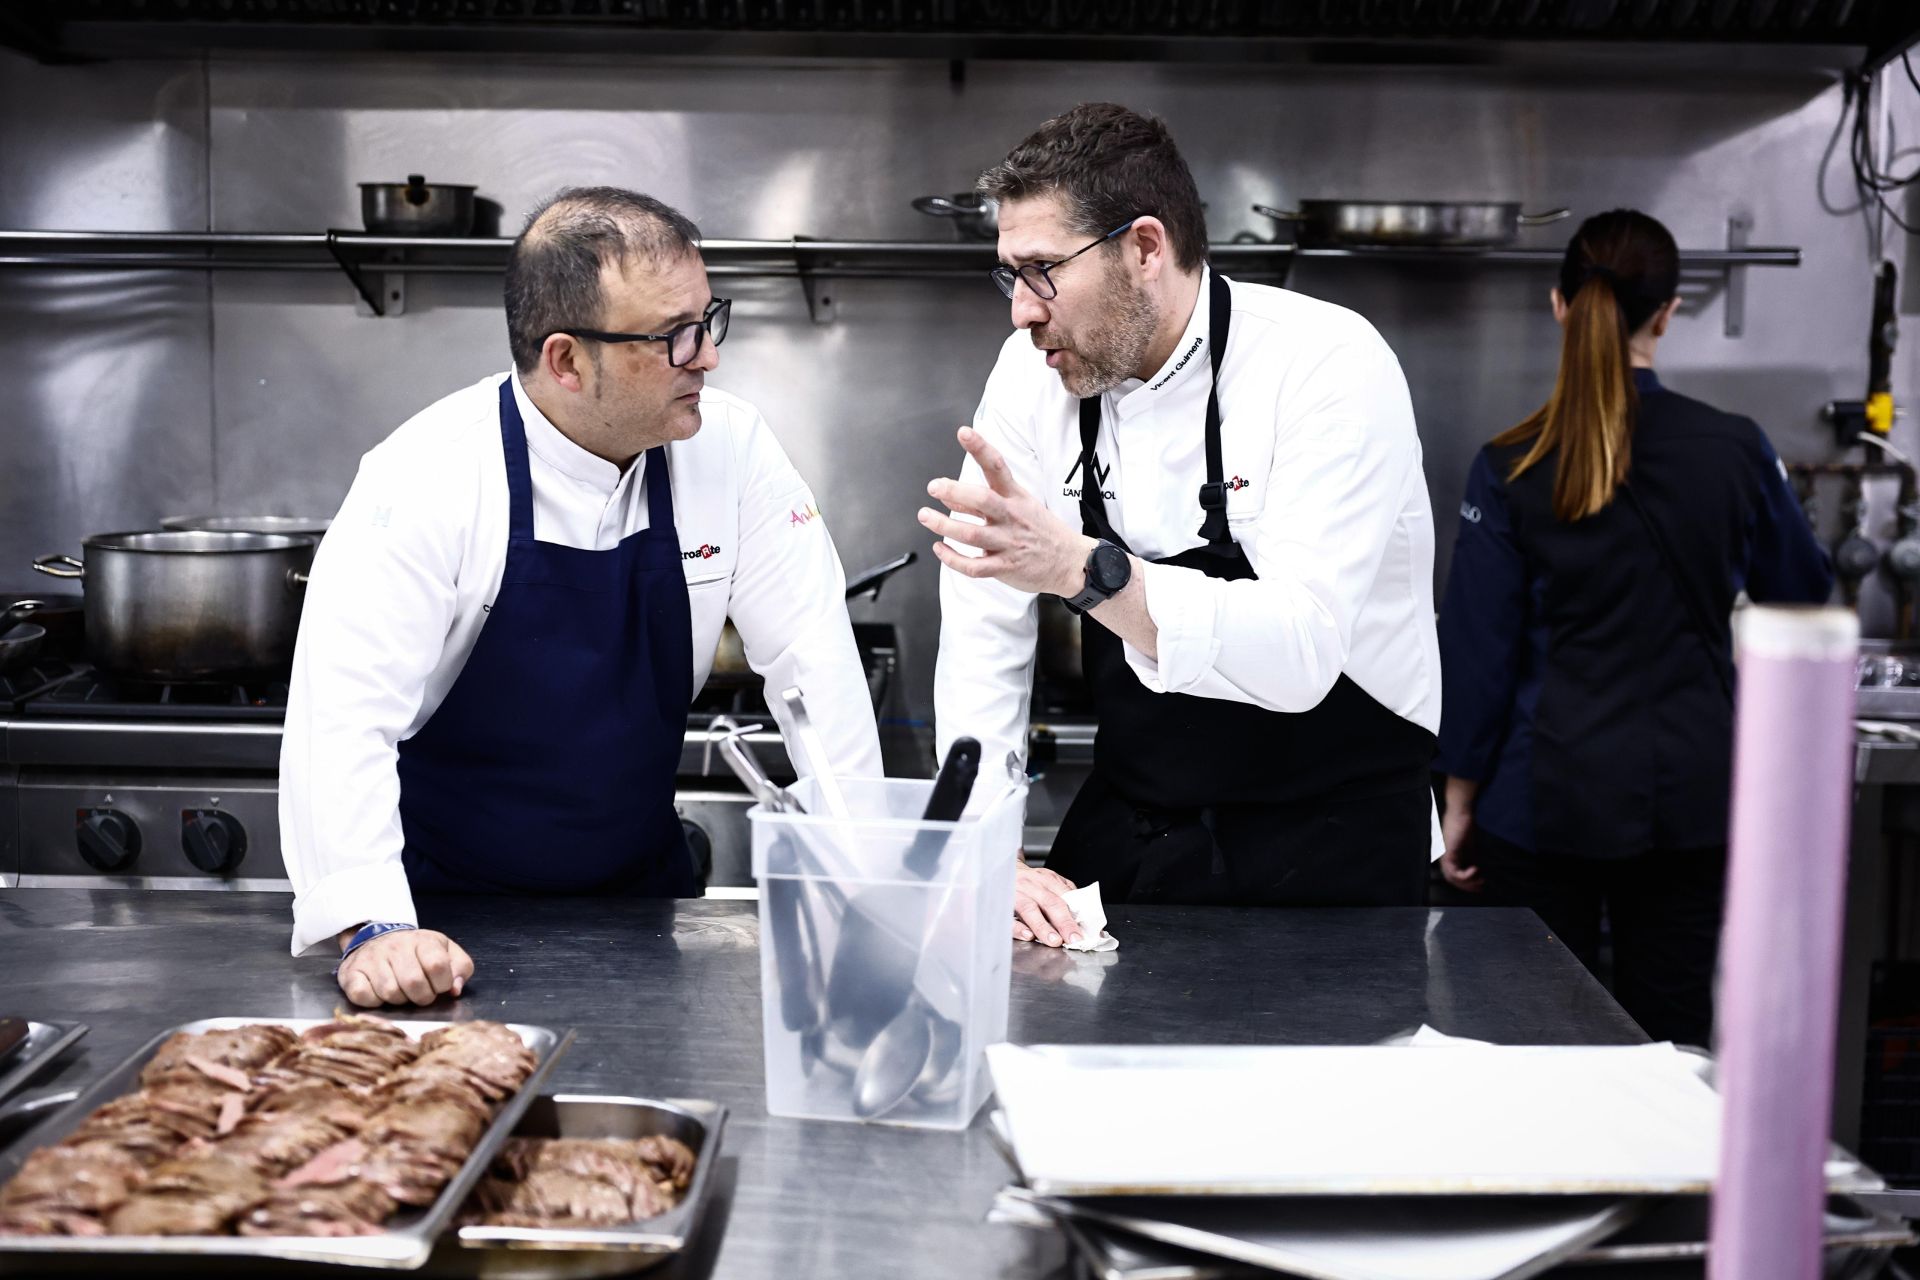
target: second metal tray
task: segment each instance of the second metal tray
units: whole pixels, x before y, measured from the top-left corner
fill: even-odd
[[[474,1185],[538,1094],[551,1068],[573,1039],[571,1030],[561,1033],[544,1027],[508,1023],[537,1058],[535,1068],[518,1092],[503,1104],[465,1162],[431,1205],[398,1213],[381,1234],[350,1238],[210,1236],[68,1237],[0,1237],[0,1254],[108,1256],[119,1255],[186,1255],[210,1258],[259,1257],[398,1269],[420,1268]],[[0,1185],[13,1177],[33,1149],[57,1143],[76,1130],[97,1107],[136,1089],[140,1072],[167,1039],[178,1032],[200,1032],[257,1024],[280,1024],[298,1033],[332,1020],[271,1017],[216,1017],[167,1028],[91,1086],[58,1115],[38,1124],[27,1137],[0,1154]],[[452,1024],[442,1021],[395,1020],[393,1024],[415,1037]]]
[[[0,1071],[0,1100],[5,1098],[23,1085],[59,1054],[86,1035],[88,1028],[85,1024],[69,1022],[41,1022],[28,1020],[28,1037]]]
[[[728,1109],[705,1100],[664,1100],[589,1094],[563,1094],[538,1099],[528,1110],[515,1132],[515,1137],[608,1138],[672,1137],[686,1144],[697,1158],[686,1193],[674,1208],[654,1218],[622,1226],[599,1228],[538,1228],[474,1225],[459,1228],[459,1242],[465,1248],[576,1251],[622,1251],[665,1255],[683,1250],[696,1233],[711,1194]]]

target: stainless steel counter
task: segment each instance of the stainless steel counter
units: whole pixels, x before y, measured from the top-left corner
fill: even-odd
[[[1039,1277],[1059,1267],[1065,1255],[1055,1236],[981,1222],[1006,1172],[979,1124],[961,1135],[773,1119],[763,1111],[757,923],[751,904],[705,901],[673,903],[465,898],[422,902],[423,921],[445,927],[475,955],[479,973],[453,1013],[578,1027],[578,1040],[553,1077],[554,1088],[713,1097],[734,1108],[713,1219],[692,1259],[655,1275]],[[1492,909],[1283,911],[1114,907],[1110,925],[1122,949],[1095,956],[1017,947],[1010,1038],[1024,1042],[1368,1043],[1425,1022],[1447,1033],[1513,1043],[1628,1043],[1645,1037],[1530,912]],[[287,959],[288,901],[283,895],[24,890],[0,895],[0,942],[7,1013],[90,1023],[92,1033],[40,1083],[89,1081],[167,1024],[214,1014],[324,1016],[339,1002],[325,956]]]

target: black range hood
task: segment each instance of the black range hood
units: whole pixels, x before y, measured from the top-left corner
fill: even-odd
[[[1317,63],[1550,64],[1574,50],[1604,59],[1742,66],[1880,66],[1920,39],[1920,0],[13,0],[0,6],[0,41],[41,60],[56,61],[223,52],[429,52],[880,56],[1150,58]]]

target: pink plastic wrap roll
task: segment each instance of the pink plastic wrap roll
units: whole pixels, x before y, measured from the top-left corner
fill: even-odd
[[[1714,1280],[1810,1280],[1820,1275],[1825,1156],[1828,1145],[1854,751],[1853,710],[1858,624],[1850,610],[1761,608],[1744,609],[1738,620],[1740,662],[1727,913],[1720,954],[1717,1085],[1725,1104],[1718,1184],[1713,1195],[1709,1271]]]

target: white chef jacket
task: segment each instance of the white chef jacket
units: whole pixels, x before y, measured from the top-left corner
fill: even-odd
[[[1126,644],[1125,658],[1146,689],[1238,701],[1278,712],[1307,712],[1324,699],[1342,672],[1387,709],[1433,732],[1440,722],[1440,672],[1432,589],[1434,530],[1408,389],[1393,351],[1365,319],[1349,310],[1284,289],[1230,281],[1232,320],[1218,388],[1229,529],[1259,577],[1239,582],[1210,578],[1198,570],[1148,563],[1144,571],[1145,604],[1158,629],[1157,660]],[[1205,544],[1198,492],[1206,478],[1204,426],[1211,371],[1208,271],[1204,271],[1191,317],[1167,362],[1146,380],[1131,379],[1103,395],[1093,478],[1080,475],[1079,405],[1022,330],[1005,341],[972,423],[1005,457],[1017,482],[1078,530],[1081,484],[1098,482],[1112,526],[1142,560],[1159,560]],[[1024,753],[1037,629],[1037,598],[1000,582],[941,572],[942,625],[934,691],[939,752],[961,734],[979,738],[987,761]],[[986,484],[969,457],[961,479]]]
[[[362,921],[417,921],[402,863],[397,747],[429,721],[467,662],[504,575],[509,509],[496,374],[424,409],[363,457],[358,474],[315,559],[296,648],[281,755],[279,806],[283,855],[295,892],[295,955]],[[692,439],[668,444],[675,513],[691,607],[694,689],[705,684],[725,619],[733,618],[750,665],[772,689],[801,685],[835,768],[845,776],[881,776],[882,768],[870,697],[845,607],[843,569],[813,497],[754,407],[710,386],[701,395],[702,428]],[[649,524],[643,456],[624,471],[570,441],[534,406],[515,375],[511,375],[528,445],[535,536],[542,541],[605,552]],[[779,703],[772,715],[788,733],[787,709]]]

